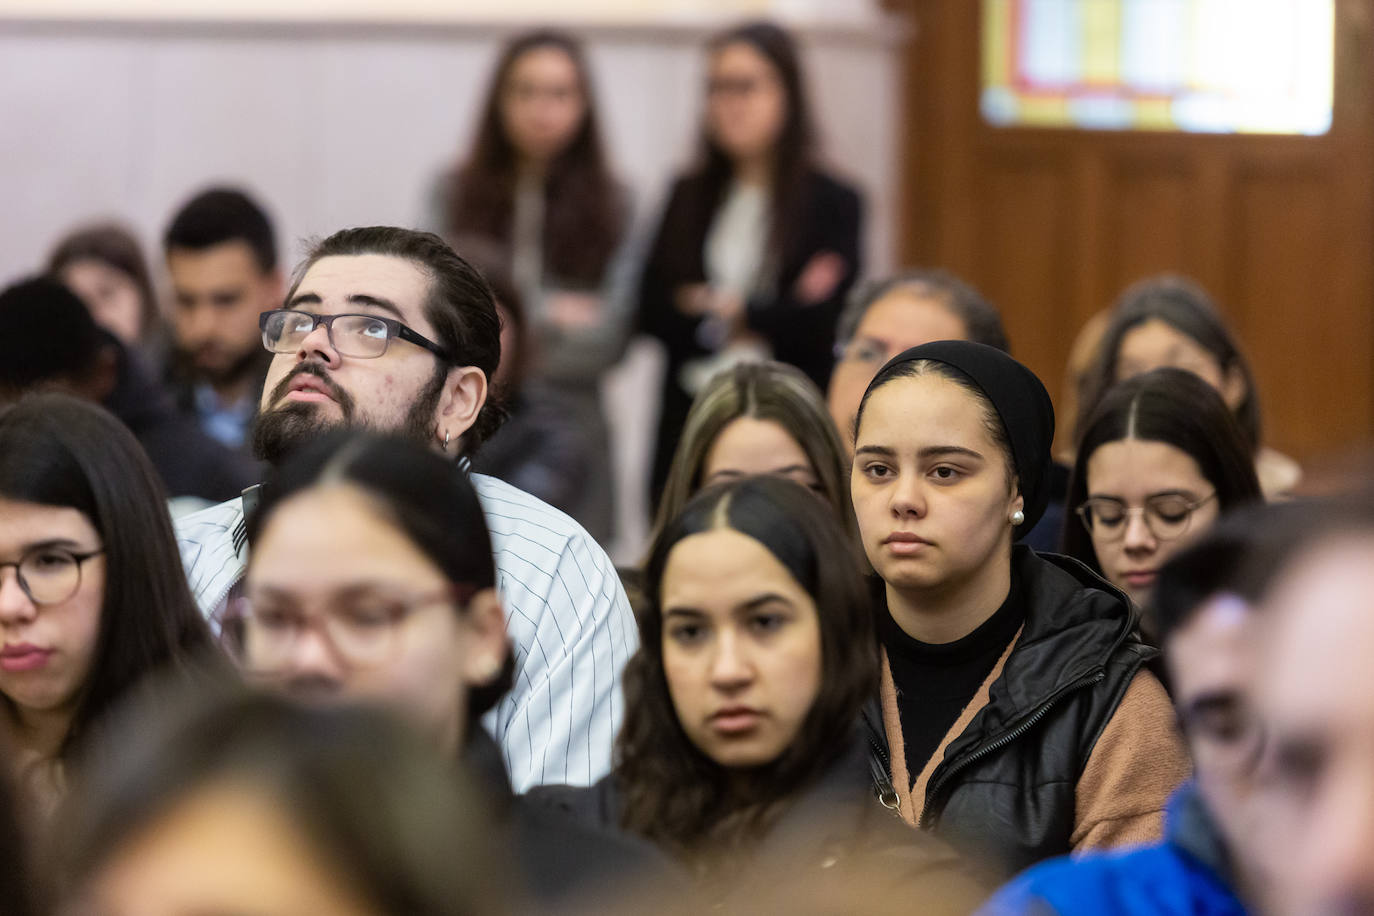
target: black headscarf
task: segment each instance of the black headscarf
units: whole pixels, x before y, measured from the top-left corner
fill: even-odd
[[[877,374],[865,392],[860,411],[873,391],[898,374],[901,367],[916,361],[929,360],[949,366],[967,379],[985,395],[1000,419],[1007,436],[1024,505],[1025,520],[1015,529],[1014,536],[1018,539],[1031,530],[1044,513],[1049,497],[1049,474],[1054,427],[1053,404],[1044,386],[1035,374],[1001,350],[972,341],[944,340],[920,345],[895,356]]]

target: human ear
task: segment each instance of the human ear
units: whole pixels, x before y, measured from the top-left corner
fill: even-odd
[[[1243,375],[1238,367],[1234,365],[1224,371],[1220,393],[1224,402],[1233,412],[1241,405],[1249,393]]]
[[[1020,492],[1018,483],[1013,479],[1013,497],[1008,508],[1008,516],[1013,526],[1021,524],[1024,520],[1024,498]],[[1015,517],[1019,515],[1021,520],[1017,521]]]
[[[504,613],[500,601],[494,588],[486,588],[472,597],[462,615],[464,648],[462,656],[463,679],[471,687],[480,687],[491,683],[500,673],[509,650]]]
[[[457,441],[475,422],[487,398],[488,386],[486,375],[481,369],[471,366],[463,366],[450,369],[439,403],[436,408],[435,423],[436,437],[447,445],[450,439]]]

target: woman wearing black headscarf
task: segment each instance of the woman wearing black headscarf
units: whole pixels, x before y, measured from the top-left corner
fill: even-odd
[[[878,630],[884,651],[881,697],[868,711],[877,771],[892,776],[878,788],[895,796],[904,819],[936,831],[995,869],[1011,874],[1043,858],[1076,850],[1158,839],[1166,797],[1189,773],[1167,696],[1148,666],[1157,653],[1138,641],[1133,610],[1124,595],[1076,562],[1012,544],[1035,524],[1045,507],[1054,418],[1050,398],[1034,374],[999,350],[966,341],[939,341],[909,350],[890,361],[872,381],[859,408],[851,488],[864,548],[877,575]]]

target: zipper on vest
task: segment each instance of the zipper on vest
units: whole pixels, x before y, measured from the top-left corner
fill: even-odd
[[[920,828],[929,828],[932,810],[939,793],[951,780],[954,776],[975,762],[1005,747],[1022,737],[1041,721],[1060,700],[1076,691],[1102,682],[1106,676],[1105,670],[1099,670],[1093,674],[1084,677],[1068,685],[1046,701],[1017,727],[994,741],[976,750],[953,764],[930,786],[918,823]]]
[[[900,808],[900,799],[891,780],[890,758],[884,742],[875,738],[875,730],[871,725],[871,718],[866,707],[861,714],[864,724],[865,740],[873,753],[868,756],[875,795],[883,806],[893,812],[898,812]]]
[[[885,750],[870,735],[867,739],[869,745],[877,753],[877,759],[871,754],[869,758],[875,793],[881,804],[886,808],[892,811],[898,811],[900,807],[900,799],[891,780],[889,759]]]

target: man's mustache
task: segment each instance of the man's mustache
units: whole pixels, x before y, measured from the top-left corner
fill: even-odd
[[[299,376],[308,374],[319,380],[325,387],[331,398],[337,402],[346,416],[351,414],[353,406],[353,398],[332,380],[326,370],[318,362],[304,362],[292,369],[273,390],[270,401],[273,405],[287,394],[293,381]]]

